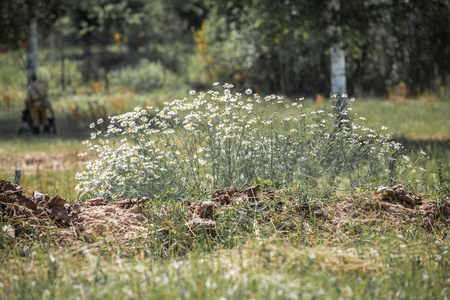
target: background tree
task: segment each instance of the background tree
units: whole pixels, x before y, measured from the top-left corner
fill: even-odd
[[[27,47],[27,67],[28,83],[30,80],[30,76],[33,74],[37,74],[38,64],[37,58],[38,48],[38,29],[37,31],[38,26],[37,19],[37,4],[35,0],[27,0],[28,16],[28,24]]]
[[[347,1],[329,0],[325,1],[291,0],[278,1],[260,0],[221,1],[205,0],[101,0],[97,1],[43,0],[1,1],[0,38],[0,51],[11,51],[20,49],[25,57],[28,44],[30,56],[36,47],[27,42],[28,34],[34,32],[30,22],[36,15],[38,40],[45,41],[51,36],[56,37],[61,65],[61,83],[63,88],[72,78],[65,76],[65,60],[77,61],[85,84],[93,80],[101,80],[108,84],[110,72],[141,66],[140,62],[144,60],[163,70],[165,83],[170,74],[194,87],[208,85],[213,81],[231,81],[237,85],[252,86],[262,92],[277,92],[292,96],[310,96],[335,90],[331,72],[338,65],[342,71],[345,59],[345,75],[348,94],[382,96],[388,87],[404,82],[409,88],[412,95],[430,91],[441,93],[449,88],[450,56],[450,2],[446,0],[351,0]],[[50,54],[53,62],[56,54],[51,45]],[[339,58],[339,64],[332,63],[331,56]],[[339,3],[339,9],[330,9]]]
[[[330,16],[328,30],[331,42],[330,50],[330,60],[331,64],[330,68],[331,86],[331,90],[330,90],[332,94],[338,94],[347,93],[346,71],[345,68],[346,67],[345,60],[342,37],[342,31],[340,23],[340,17],[339,13],[340,9],[340,0],[333,0],[329,2],[329,12]]]

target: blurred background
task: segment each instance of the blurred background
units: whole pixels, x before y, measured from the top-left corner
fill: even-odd
[[[260,93],[278,93],[293,97],[314,97],[318,94],[330,95],[331,46],[340,42],[344,57],[347,91],[351,96],[362,97],[368,96],[401,100],[408,97],[424,99],[448,97],[450,82],[450,0],[372,0],[326,1],[292,0],[277,1],[265,0],[214,1],[210,0],[79,0],[3,0],[0,5],[0,47],[1,59],[0,88],[3,111],[23,96],[19,92],[25,90],[27,81],[27,70],[34,69],[47,85],[54,100],[66,94],[79,95],[120,92],[142,94],[164,89],[173,91],[187,86],[205,90],[215,81],[228,81],[239,87],[251,87]],[[120,99],[110,100],[116,111],[121,109]]]

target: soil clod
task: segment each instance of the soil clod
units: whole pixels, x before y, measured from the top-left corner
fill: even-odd
[[[413,207],[422,203],[422,198],[418,195],[414,195],[412,192],[406,191],[405,187],[400,184],[390,187],[379,187],[377,191],[378,195],[380,195],[382,200],[391,202],[393,201],[397,201],[404,205],[404,206]]]
[[[49,239],[60,245],[81,245],[85,243],[95,243],[103,239],[109,242],[120,243],[147,237],[150,232],[164,234],[170,231],[170,227],[158,228],[148,222],[152,217],[143,211],[143,207],[149,207],[151,200],[147,197],[118,200],[114,203],[108,202],[106,198],[100,197],[94,198],[82,203],[66,203],[66,200],[57,195],[53,197],[36,190],[31,196],[24,193],[22,188],[0,178],[0,210],[3,222],[2,229],[4,236],[12,238],[21,238],[31,228],[40,232],[38,239]],[[322,219],[322,223],[332,232],[336,230],[349,230],[356,222],[362,224],[401,227],[410,224],[417,224],[427,230],[432,230],[436,224],[446,227],[450,227],[450,198],[425,201],[419,196],[407,191],[401,184],[391,187],[378,187],[377,197],[371,196],[343,199],[313,208],[314,218]],[[216,223],[220,222],[224,209],[239,209],[240,205],[248,206],[262,214],[261,222],[276,222],[280,219],[293,220],[292,224],[279,224],[285,231],[289,228],[297,230],[301,227],[308,229],[308,212],[303,208],[310,205],[299,204],[293,197],[280,198],[274,189],[259,189],[260,185],[254,185],[241,192],[233,186],[214,191],[211,201],[193,201],[186,199],[178,204],[185,206],[185,221],[186,233],[196,234],[201,230],[206,230],[207,234],[215,235]],[[160,218],[160,212],[168,208],[152,206],[152,211],[156,218]]]

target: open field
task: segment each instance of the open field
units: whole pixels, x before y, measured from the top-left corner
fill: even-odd
[[[4,78],[17,83],[3,90],[0,109],[0,178],[13,182],[15,169],[22,169],[21,185],[24,191],[11,193],[11,187],[0,190],[2,205],[0,224],[0,299],[134,299],[138,298],[167,299],[448,299],[450,284],[450,201],[446,197],[450,184],[450,101],[443,99],[429,101],[409,100],[405,104],[375,99],[358,99],[352,105],[351,120],[357,122],[364,118],[369,127],[380,133],[387,127],[394,140],[402,143],[414,167],[408,168],[400,183],[407,187],[409,197],[404,200],[386,197],[374,188],[355,187],[342,189],[337,186],[317,185],[317,179],[275,188],[275,183],[263,179],[253,183],[261,185],[260,192],[245,191],[195,195],[179,199],[152,197],[113,203],[97,201],[79,202],[76,173],[82,171],[88,158],[76,155],[87,150],[82,142],[90,137],[89,125],[97,119],[130,111],[136,106],[164,107],[164,102],[183,98],[191,88],[177,83],[172,87],[157,88],[145,94],[126,88],[114,88],[108,93],[99,82],[85,87],[78,80],[75,66],[68,63],[67,70],[74,80],[69,92],[60,91],[49,65],[44,70],[51,88],[51,98],[58,118],[59,134],[52,138],[17,136],[25,91],[19,86],[24,73],[18,73],[12,59],[2,58],[8,72],[17,76],[10,78],[4,73]],[[283,115],[282,105],[257,111],[262,118],[269,119],[275,115]],[[302,102],[302,113],[321,110],[311,98]],[[55,217],[54,211],[67,212],[61,217],[65,223]],[[49,195],[44,202],[35,189]],[[420,167],[424,169],[422,178],[415,176]],[[30,210],[21,210],[25,202]],[[426,159],[419,153],[425,151]]]
[[[319,246],[297,247],[275,240],[249,242],[230,250],[220,250],[207,253],[191,253],[188,257],[160,260],[147,256],[145,251],[125,256],[106,246],[99,254],[84,253],[76,255],[59,251],[43,251],[41,247],[20,255],[3,258],[4,269],[0,273],[1,282],[0,293],[4,299],[65,299],[69,298],[88,299],[135,299],[143,297],[153,299],[332,299],[342,298],[347,299],[447,299],[449,286],[449,265],[448,244],[437,243],[429,239],[430,246],[393,235],[385,235],[383,240],[354,247],[339,246],[335,247]],[[319,239],[313,238],[313,243],[321,243]],[[365,241],[372,239],[366,233]]]
[[[332,299],[411,299],[450,300],[450,60],[450,0],[416,1],[292,1],[128,0],[74,1],[0,0],[0,239],[0,300],[7,299],[115,299]],[[52,131],[39,134],[30,117],[47,96],[53,108],[46,111]]]
[[[85,114],[78,120],[66,121],[71,116],[63,113],[59,122],[59,133],[56,138],[30,139],[30,136],[21,137],[16,134],[18,129],[22,125],[19,121],[19,111],[11,108],[11,115],[16,116],[17,120],[7,120],[10,130],[4,134],[0,149],[0,177],[13,180],[15,169],[23,169],[22,184],[30,187],[30,191],[37,189],[49,193],[64,190],[64,197],[74,200],[77,196],[73,189],[76,185],[75,174],[83,168],[82,160],[76,154],[86,149],[81,143],[84,139],[88,139],[90,133],[89,124],[98,118],[115,112],[106,109],[92,108],[90,113],[87,104]],[[410,101],[406,103],[396,103],[374,99],[361,99],[352,104],[354,119],[365,118],[370,127],[378,130],[385,126],[393,135],[393,139],[402,143],[408,150],[414,150],[416,154],[421,150],[425,151],[430,159],[423,162],[423,167],[428,170],[436,170],[439,161],[444,165],[450,165],[450,119],[447,115],[450,111],[450,101],[425,102],[421,101]],[[121,101],[128,106],[121,106],[117,113],[122,112],[126,109],[132,110],[135,105],[145,106],[149,105],[162,106],[164,101],[182,97],[182,92],[177,93],[173,92],[166,95],[159,92],[154,95],[138,96],[128,95]],[[94,95],[85,98],[89,100],[79,102],[76,97],[71,97],[57,101],[56,108],[60,107],[58,103],[75,107],[81,103],[103,103],[97,107],[111,107],[106,100],[115,96],[106,96]],[[305,110],[315,110],[319,109],[313,101],[306,99],[303,103]],[[64,176],[60,176],[59,172],[63,172]]]
[[[142,297],[171,299],[206,298],[322,299],[349,298],[446,299],[450,285],[449,262],[449,233],[450,201],[442,202],[442,215],[435,208],[434,201],[429,201],[412,209],[396,201],[385,202],[374,199],[372,193],[346,194],[324,199],[312,194],[307,202],[302,202],[302,196],[295,192],[284,191],[273,198],[260,199],[221,206],[212,214],[218,226],[213,230],[206,227],[189,228],[185,221],[190,209],[179,203],[153,203],[142,212],[150,223],[142,222],[144,228],[139,237],[124,241],[121,233],[107,230],[99,235],[87,232],[83,243],[73,235],[48,223],[45,219],[23,220],[14,225],[18,238],[11,238],[6,232],[0,236],[0,261],[3,267],[0,271],[0,297],[9,299],[64,298],[95,299],[133,299]],[[119,206],[104,206],[106,211],[119,210]],[[56,247],[51,243],[61,243],[66,246]],[[109,226],[116,228],[112,219]]]
[[[201,298],[222,299],[250,298],[255,299],[326,299],[347,298],[446,299],[450,287],[449,224],[449,204],[436,189],[438,160],[448,167],[450,161],[448,119],[449,102],[426,103],[417,101],[401,104],[363,99],[353,105],[356,119],[363,115],[372,128],[390,127],[394,137],[400,139],[406,147],[417,152],[424,150],[430,158],[419,165],[426,168],[432,184],[421,189],[425,203],[414,206],[396,201],[383,201],[375,195],[376,191],[352,190],[329,195],[324,189],[281,189],[271,198],[214,208],[212,218],[217,225],[213,231],[204,226],[192,228],[188,225],[190,209],[176,202],[154,202],[141,208],[144,218],[142,236],[128,240],[109,231],[98,234],[94,231],[80,241],[75,235],[47,219],[20,220],[0,219],[3,228],[15,228],[14,239],[3,229],[0,239],[0,297],[7,299],[57,299],[68,298],[91,299],[131,299],[143,297],[173,299]],[[53,196],[58,194],[71,203],[77,200],[75,173],[83,169],[83,160],[76,154],[85,150],[80,139],[56,138],[25,138],[3,139],[0,149],[0,177],[13,181],[14,169],[21,168],[23,172],[22,183],[28,196],[36,189]],[[305,102],[305,108],[317,109],[314,102]],[[449,170],[444,168],[444,178],[449,178]],[[116,226],[112,218],[109,226]]]

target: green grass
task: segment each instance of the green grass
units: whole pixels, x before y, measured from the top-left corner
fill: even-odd
[[[33,190],[38,190],[51,196],[59,195],[68,201],[72,201],[77,200],[78,194],[75,190],[75,187],[78,183],[75,178],[76,170],[56,171],[58,170],[48,170],[37,173],[23,173],[21,179],[20,183],[22,187],[26,187],[26,193],[32,196]],[[5,178],[14,183],[14,175],[8,178],[7,174],[0,173],[0,178]]]
[[[413,226],[398,233],[394,229],[378,235],[380,228],[371,228],[372,232],[362,230],[356,234],[342,233],[336,235],[348,234],[355,242],[350,245],[329,245],[327,238],[331,235],[318,231],[308,239],[312,245],[297,243],[294,247],[295,238],[267,237],[257,240],[252,235],[248,241],[233,248],[204,252],[199,243],[197,249],[184,256],[157,260],[147,248],[118,247],[100,243],[97,251],[87,246],[77,254],[61,249],[55,249],[43,244],[26,247],[17,245],[8,251],[0,251],[0,298],[5,299],[134,299],[139,298],[162,299],[336,299],[446,299],[450,285],[450,260],[448,234],[440,233],[437,240],[434,235]]]
[[[450,101],[425,102],[412,100],[403,104],[389,101],[371,100],[362,99],[353,103],[354,110],[353,112],[367,119],[367,124],[373,124],[373,127],[378,128],[385,126],[394,133],[394,137],[400,137],[413,140],[450,140]]]
[[[146,212],[155,227],[171,229],[168,237],[156,232],[145,238],[120,245],[99,240],[93,245],[86,244],[82,249],[61,248],[40,237],[41,232],[56,230],[49,223],[19,224],[18,239],[9,238],[0,229],[0,299],[134,299],[138,298],[163,299],[438,299],[448,299],[450,285],[449,228],[436,226],[427,231],[417,224],[400,227],[364,224],[359,218],[333,232],[310,215],[305,224],[296,222],[300,215],[283,216],[274,214],[272,222],[260,223],[262,217],[255,207],[238,207],[228,210],[218,227],[218,236],[212,237],[198,230],[193,235],[182,230],[184,225],[183,212],[177,204],[169,204],[167,209],[159,202]],[[366,118],[373,128],[388,127],[395,139],[400,139],[408,149],[424,150],[430,158],[423,166],[435,183],[438,160],[450,167],[450,151],[448,145],[450,138],[450,101],[444,99],[434,102],[411,101],[401,104],[375,99],[358,99],[353,105],[353,112]],[[114,86],[110,95],[103,90],[93,94],[89,86],[83,86],[75,64],[68,61],[66,67],[75,85],[64,92],[58,86],[58,66],[53,67],[46,63],[41,64],[42,77],[49,82],[51,100],[59,117],[73,117],[77,112],[81,118],[90,119],[127,111],[138,105],[162,106],[164,102],[183,97],[190,88],[185,86],[156,89],[146,94],[137,94]],[[85,149],[80,140],[42,139],[0,140],[0,178],[13,179],[15,167],[8,162],[15,157],[30,154],[67,154],[70,161],[68,168],[63,171],[49,169],[24,172],[21,183],[31,193],[35,188],[51,195],[59,194],[67,200],[75,200],[75,174],[78,169],[76,153]],[[12,56],[0,56],[1,69],[0,74],[0,119],[19,119],[25,95],[25,68],[18,69],[16,61],[24,63],[23,53],[16,53]],[[325,190],[306,196],[322,207],[349,195],[327,195]],[[433,195],[429,198],[436,199],[437,185],[420,189]],[[305,108],[318,109],[314,102],[305,100]],[[450,169],[443,171],[449,180]],[[286,199],[291,191],[284,191]],[[5,225],[0,217],[0,228]]]
[[[82,168],[80,158],[76,155],[84,148],[80,140],[70,139],[65,140],[58,138],[54,139],[40,138],[20,138],[2,141],[0,145],[0,177],[8,180],[14,182],[14,173],[16,168],[21,169],[24,164],[28,165],[22,170],[21,185],[27,188],[26,192],[30,194],[35,190],[39,190],[52,196],[58,194],[67,199],[77,199],[77,194],[74,189],[77,183],[74,174]],[[59,160],[57,169],[53,169],[54,159],[55,155]],[[33,167],[29,167],[28,162],[29,161]],[[63,163],[63,167],[58,167]]]
[[[15,138],[17,139],[6,140],[2,140],[0,146],[0,157],[20,154],[42,152],[52,153],[59,152],[75,152],[85,148],[82,144],[80,140],[74,139],[50,138]]]
[[[448,116],[450,113],[450,101],[443,99],[439,101],[430,101],[430,102],[415,100],[410,100],[405,103],[397,103],[376,98],[358,98],[355,102],[351,103],[353,118],[365,117],[367,126],[374,129],[379,129],[383,126],[393,133],[394,138],[399,138],[411,140],[450,140],[450,119]],[[311,110],[316,110],[320,108],[310,99],[304,100],[304,107]],[[328,105],[324,102],[323,106]]]
[[[73,201],[78,198],[78,194],[75,190],[75,186],[79,183],[75,178],[76,170],[59,171],[51,170],[47,170],[39,173],[29,172],[22,172],[20,184],[22,187],[26,188],[25,192],[30,195],[32,195],[33,191],[38,190],[53,197],[53,196],[58,195],[69,201]],[[14,170],[10,171],[0,170],[0,178],[5,179],[14,183]]]

